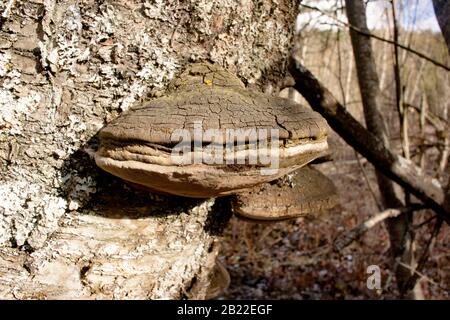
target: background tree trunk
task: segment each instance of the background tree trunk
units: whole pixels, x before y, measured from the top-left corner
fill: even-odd
[[[380,139],[388,149],[390,147],[390,143],[388,131],[386,127],[385,121],[380,111],[378,100],[380,96],[378,76],[376,70],[375,61],[373,56],[370,37],[362,34],[350,28],[350,34],[355,60],[359,86],[363,103],[364,115],[367,129]],[[412,214],[402,214],[386,220],[386,226],[388,230],[394,260],[393,264],[399,289],[401,294],[405,294],[405,287],[411,275],[411,271],[403,266],[398,264],[397,260],[406,265],[414,266],[414,235],[411,227]],[[396,208],[400,207],[404,204],[400,199],[401,194],[399,186],[394,184],[391,180],[385,177],[381,172],[377,171],[377,176],[378,186],[384,207],[383,210],[390,208]],[[355,1],[346,0],[346,8],[348,20],[350,24],[369,35],[369,31],[367,27],[365,7],[364,2],[359,0]],[[418,287],[413,291],[417,293],[416,298],[421,297]]]
[[[450,54],[450,2],[447,0],[433,0],[433,5],[436,16],[441,30],[447,45]]]
[[[100,128],[134,103],[163,88],[186,62],[208,59],[235,72],[248,83],[257,83],[262,87],[279,80],[284,73],[285,63],[292,37],[297,4],[289,0],[235,1],[124,1],[99,2],[95,1],[18,0],[1,2],[0,53],[0,199],[0,298],[203,298],[218,249],[221,222],[226,221],[227,215],[222,205],[214,205],[214,200],[193,200],[151,195],[131,190],[120,181],[96,168],[91,157],[96,141],[95,136]]]

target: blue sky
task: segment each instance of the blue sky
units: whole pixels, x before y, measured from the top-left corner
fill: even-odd
[[[431,0],[405,0],[399,1],[397,0],[397,10],[399,20],[403,27],[410,29],[413,25],[416,30],[426,30],[440,31],[434,12]],[[383,0],[375,1],[369,4],[368,9],[368,20],[369,26],[383,25],[386,20],[379,16],[384,10],[386,6],[390,7],[390,4]]]
[[[440,31],[439,27],[436,20],[431,0],[396,0],[397,6],[397,12],[400,24],[409,31],[412,27],[416,30],[427,30]],[[386,8],[390,8],[390,3],[386,0],[371,0],[368,5],[366,14],[369,28],[381,28],[386,26],[386,16],[385,12]],[[321,29],[329,29],[333,20],[329,18],[322,16],[317,12],[301,13],[297,20],[298,28],[309,22],[309,26]],[[318,7],[323,10],[329,9],[344,2],[344,0],[304,0],[301,2],[311,6]],[[339,20],[346,21],[345,13],[342,12],[339,16]]]

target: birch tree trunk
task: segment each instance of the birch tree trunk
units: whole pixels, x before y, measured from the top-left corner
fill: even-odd
[[[0,4],[0,162],[0,298],[22,299],[27,298],[105,298],[109,299],[136,298],[204,298],[220,243],[220,229],[226,222],[228,213],[223,205],[212,200],[197,200],[158,196],[131,190],[119,180],[97,169],[91,157],[96,141],[95,135],[101,127],[140,100],[164,88],[168,82],[187,61],[211,60],[235,72],[245,81],[262,87],[281,79],[292,38],[297,3],[287,0],[236,1],[228,0],[149,1],[39,0],[20,1],[2,0]]]
[[[375,62],[372,50],[370,37],[351,29],[350,34],[355,60],[359,86],[363,103],[364,115],[367,129],[380,139],[388,149],[390,146],[389,134],[379,107],[379,100],[380,96],[379,85]],[[396,217],[390,218],[386,220],[386,226],[389,232],[390,242],[394,260],[393,264],[399,289],[402,295],[406,294],[405,287],[411,275],[410,269],[404,267],[403,264],[413,266],[415,262],[414,257],[414,234],[410,226],[412,218],[412,214],[403,214]],[[403,205],[400,198],[401,194],[399,186],[394,184],[391,180],[385,177],[381,172],[377,171],[377,177],[378,185],[384,208],[381,209],[397,208]],[[365,33],[370,34],[367,25],[364,1],[360,0],[354,1],[346,0],[346,10],[349,23]],[[418,285],[414,291],[416,299],[421,297],[420,289]],[[402,265],[398,264],[397,260],[401,261]]]

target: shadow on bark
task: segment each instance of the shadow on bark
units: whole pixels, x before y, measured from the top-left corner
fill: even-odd
[[[77,185],[72,177],[93,178],[96,183],[96,192],[84,202],[81,211],[91,215],[94,211],[96,215],[113,219],[136,219],[150,217],[157,219],[166,218],[184,213],[191,212],[193,208],[201,204],[205,199],[190,198],[178,196],[159,194],[147,191],[142,191],[130,186],[123,180],[103,171],[95,165],[95,162],[85,149],[96,150],[98,141],[97,134],[88,141],[84,147],[71,154],[65,161],[61,169],[61,175],[68,177],[62,185],[61,194],[70,201]],[[232,215],[231,206],[229,197],[217,198],[209,214],[204,229],[209,234],[215,236],[220,235],[226,227]]]

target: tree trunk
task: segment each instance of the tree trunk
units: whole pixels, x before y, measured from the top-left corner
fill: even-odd
[[[433,0],[433,5],[436,16],[441,30],[447,45],[449,53],[450,55],[450,2],[447,0]]]
[[[164,1],[63,1],[3,1],[0,31],[0,155],[1,163],[0,188],[0,298],[138,298],[204,298],[218,249],[221,222],[226,222],[228,212],[219,202],[158,196],[132,190],[117,179],[97,169],[91,157],[96,141],[95,135],[104,124],[150,93],[163,89],[171,78],[189,61],[211,60],[235,72],[248,83],[257,83],[263,86],[280,79],[284,72],[292,36],[297,5],[290,0],[272,1]]]
[[[354,54],[359,86],[362,98],[365,120],[367,129],[382,141],[388,149],[390,146],[389,135],[382,115],[380,111],[378,100],[380,96],[378,78],[372,50],[370,37],[362,34],[350,29],[351,40]],[[414,234],[409,227],[412,219],[412,214],[403,214],[396,217],[390,218],[385,222],[389,233],[392,252],[394,259],[394,268],[399,289],[401,294],[405,294],[405,286],[411,274],[410,270],[397,263],[398,260],[405,265],[414,265]],[[383,210],[391,208],[397,208],[402,206],[402,202],[400,198],[401,193],[398,186],[394,184],[391,180],[387,178],[378,170],[377,175],[378,185],[384,207]],[[354,1],[346,0],[346,10],[349,23],[365,33],[369,35],[369,31],[367,27],[365,7],[363,0]]]

